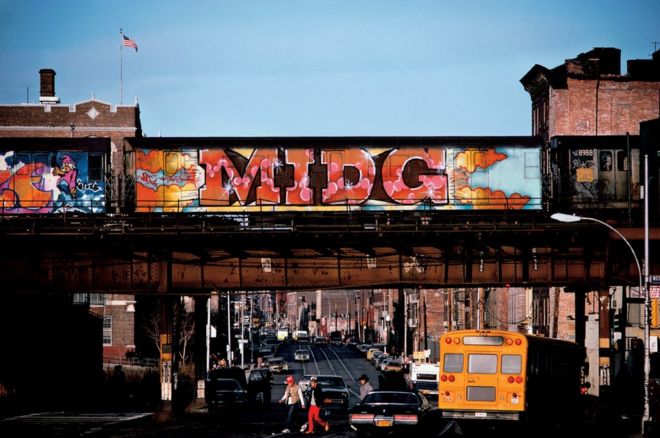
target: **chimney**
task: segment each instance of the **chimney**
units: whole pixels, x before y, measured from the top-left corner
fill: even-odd
[[[57,104],[60,102],[59,98],[55,96],[55,71],[51,69],[42,69],[39,71],[40,77],[40,103],[53,104],[53,103]]]

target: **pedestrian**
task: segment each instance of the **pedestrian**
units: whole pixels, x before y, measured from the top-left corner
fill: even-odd
[[[303,409],[305,408],[304,400],[302,391],[299,385],[295,383],[295,380],[293,376],[288,376],[286,379],[287,386],[283,395],[279,402],[288,405],[288,410],[286,423],[286,427],[282,431],[282,433],[290,433],[293,426],[293,422],[299,407]]]
[[[311,392],[310,396],[308,416],[308,429],[305,434],[314,434],[314,422],[318,423],[320,426],[324,427],[325,432],[329,432],[329,423],[320,417],[320,411],[323,399],[323,392],[320,386],[318,386],[318,382],[316,377],[311,377],[310,382]]]
[[[126,377],[122,365],[116,365],[112,374],[109,380],[111,395],[111,399],[116,409],[117,408],[124,408],[124,404],[127,398]]]
[[[364,375],[364,374],[360,376],[358,380],[360,385],[360,400],[364,400],[364,399],[369,392],[373,391],[373,387],[369,381],[369,380],[368,376]]]

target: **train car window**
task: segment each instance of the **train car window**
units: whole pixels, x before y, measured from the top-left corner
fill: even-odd
[[[447,353],[444,356],[444,362],[443,371],[450,373],[459,373],[463,372],[463,365],[464,359],[463,354]]]
[[[504,354],[501,358],[501,372],[504,374],[520,374],[522,370],[522,355],[512,355]]]
[[[497,355],[493,354],[470,354],[468,358],[468,373],[489,374],[495,374],[497,371]]]
[[[88,179],[91,181],[99,181],[103,179],[102,156],[97,154],[90,154],[88,158]]]
[[[613,161],[612,152],[610,151],[601,151],[599,155],[599,170],[602,171],[612,171],[613,167]]]
[[[625,151],[617,151],[617,171],[627,171],[628,169],[628,161],[627,152]]]

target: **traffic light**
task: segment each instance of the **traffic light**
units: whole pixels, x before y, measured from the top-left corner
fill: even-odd
[[[619,332],[621,328],[620,319],[620,314],[616,313],[613,315],[612,324],[612,331]]]

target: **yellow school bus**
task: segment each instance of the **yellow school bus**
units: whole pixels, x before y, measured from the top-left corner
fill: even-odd
[[[459,330],[445,333],[440,340],[439,394],[438,405],[444,417],[461,421],[484,420],[500,421],[540,420],[573,421],[580,410],[580,386],[585,357],[584,348],[572,342],[512,332],[492,330]]]

